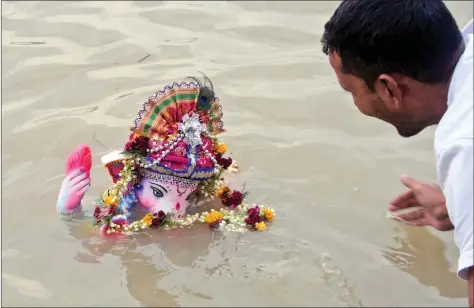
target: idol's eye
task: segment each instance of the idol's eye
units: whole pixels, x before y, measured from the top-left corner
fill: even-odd
[[[151,187],[151,188],[153,192],[154,196],[160,198],[164,196],[163,192],[158,188],[154,187]]]

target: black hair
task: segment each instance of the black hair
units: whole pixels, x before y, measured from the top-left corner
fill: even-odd
[[[456,64],[458,51],[463,43],[462,35],[451,13],[441,0],[343,0],[325,26],[323,35],[321,40],[323,52],[328,55],[335,51],[341,58],[343,72],[352,74],[362,79],[370,90],[374,90],[374,83],[380,74],[399,73],[421,82],[431,84],[443,83],[449,80]]]

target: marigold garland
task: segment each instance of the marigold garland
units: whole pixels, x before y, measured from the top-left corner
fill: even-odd
[[[190,227],[198,223],[204,223],[208,225],[211,230],[224,230],[230,232],[243,232],[248,229],[258,231],[263,231],[267,229],[267,224],[271,222],[265,213],[272,213],[272,220],[275,214],[273,209],[267,208],[260,210],[258,206],[252,205],[242,204],[231,210],[223,208],[219,210],[212,210],[209,212],[205,212],[191,215],[187,215],[181,218],[172,218],[173,214],[164,215],[162,219],[155,224],[152,223],[154,219],[157,219],[157,215],[147,214],[141,219],[130,224],[126,224],[126,219],[122,217],[115,218],[110,222],[106,231],[108,234],[113,233],[134,233],[151,228],[162,228],[166,230],[174,228],[179,228]],[[257,222],[253,222],[249,217],[257,210],[261,219]]]
[[[242,232],[247,229],[259,231],[263,231],[267,228],[267,224],[273,222],[276,212],[270,208],[262,208],[255,205],[251,206],[243,202],[249,192],[232,190],[223,181],[222,175],[224,170],[233,168],[232,172],[236,172],[238,168],[231,158],[222,158],[222,154],[226,153],[227,147],[223,142],[216,142],[213,150],[216,154],[219,162],[223,167],[220,172],[198,186],[197,196],[207,198],[219,197],[225,208],[191,215],[187,215],[178,219],[173,212],[167,213],[160,211],[154,214],[148,213],[141,219],[128,224],[126,215],[128,210],[132,211],[137,201],[134,190],[139,188],[139,179],[137,162],[143,151],[145,140],[141,140],[139,135],[132,134],[124,152],[129,158],[123,160],[124,167],[112,188],[104,192],[103,196],[96,201],[94,212],[95,224],[102,225],[101,230],[106,233],[132,233],[151,228],[160,228],[164,229],[190,227],[197,222],[206,224],[213,230],[223,229],[233,232]]]

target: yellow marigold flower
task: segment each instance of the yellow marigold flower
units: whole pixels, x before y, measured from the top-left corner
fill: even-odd
[[[218,143],[220,144],[215,144],[214,146],[214,150],[217,154],[221,154],[221,155],[225,153],[227,151],[227,147],[225,143]]]
[[[108,195],[108,196],[103,199],[103,200],[106,205],[117,206],[118,204],[118,198],[116,196],[112,195]]]
[[[266,225],[263,221],[255,224],[255,229],[259,231],[264,231],[266,229]]]
[[[211,211],[205,218],[204,220],[206,224],[211,224],[215,223],[215,222],[223,219],[223,215],[221,212],[217,211]]]
[[[147,226],[148,227],[152,224],[153,216],[151,213],[149,213],[145,215],[142,219],[143,224]]]
[[[221,198],[227,196],[231,194],[231,191],[229,187],[227,186],[222,186],[217,190],[217,194],[219,198]]]
[[[263,211],[263,213],[266,219],[271,222],[273,219],[275,215],[275,213],[273,209],[269,208],[265,208]]]

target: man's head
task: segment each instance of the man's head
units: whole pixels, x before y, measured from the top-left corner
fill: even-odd
[[[407,137],[415,135],[430,125],[437,124],[445,111],[449,81],[462,50],[463,44],[462,36],[452,15],[441,0],[344,0],[326,24],[322,40],[323,50],[329,57],[331,65],[336,73],[341,87],[352,94],[354,102],[362,113],[378,118],[395,126],[401,136]]]

